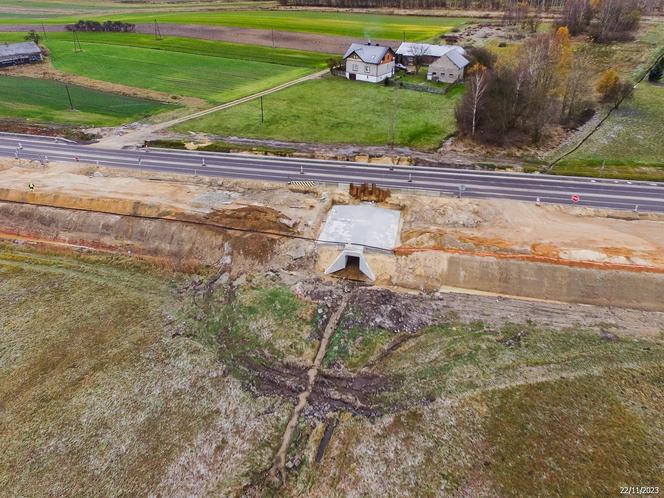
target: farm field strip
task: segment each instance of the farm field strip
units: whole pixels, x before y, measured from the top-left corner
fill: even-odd
[[[322,67],[325,55],[285,50],[274,50],[263,47],[245,46],[230,43],[178,38],[168,38],[163,45],[145,35],[121,34],[80,34],[83,52],[75,52],[71,38],[67,33],[50,34],[45,44],[50,48],[52,64],[62,72],[84,76],[93,79],[154,90],[170,94],[202,98],[212,103],[222,103],[273,87],[305,75]],[[5,33],[0,36],[0,40],[17,40],[17,34]]]
[[[140,3],[114,0],[101,2],[89,0],[74,0],[69,2],[44,0],[0,0],[0,7],[3,17],[15,16],[20,17],[32,16],[40,18],[46,17],[91,14],[133,12],[158,12],[162,11],[171,12],[175,10],[212,9],[243,8],[271,7],[275,6],[275,2],[269,1],[228,1],[222,0],[200,1],[181,1],[179,5],[167,2],[146,2]]]
[[[106,15],[102,17],[90,16],[95,20],[116,20],[135,23],[153,22],[157,18],[159,22],[168,23],[228,26],[243,28],[262,29],[356,37],[401,40],[405,37],[408,41],[415,41],[432,39],[468,22],[465,18],[422,17],[369,14],[338,13],[303,11],[278,11],[274,10],[252,11],[225,11],[201,12],[133,13]],[[42,20],[35,17],[15,18],[6,18],[0,15],[0,23],[28,23]],[[59,24],[76,22],[78,19],[66,16],[43,19],[44,23]]]
[[[0,118],[9,119],[24,119],[41,123],[48,122],[63,124],[79,124],[93,126],[113,126],[127,121],[140,119],[158,112],[174,108],[174,106],[158,102],[99,91],[74,85],[68,85],[75,111],[71,110],[67,91],[62,83],[32,78],[4,76],[0,80]]]

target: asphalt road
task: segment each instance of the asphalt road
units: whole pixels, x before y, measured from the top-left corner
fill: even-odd
[[[0,156],[53,161],[76,161],[108,167],[118,167],[150,171],[281,182],[298,181],[315,181],[331,183],[375,183],[383,187],[439,192],[448,195],[458,195],[461,186],[463,197],[507,199],[536,202],[573,205],[572,196],[577,195],[580,199],[576,205],[595,207],[664,213],[664,183],[629,181],[483,171],[417,166],[395,166],[337,161],[185,151],[159,149],[141,150],[129,149],[115,150],[79,145],[59,139],[0,133]]]

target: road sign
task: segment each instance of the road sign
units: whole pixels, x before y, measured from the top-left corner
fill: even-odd
[[[573,194],[571,197],[572,202],[577,203],[580,201],[580,196],[577,194]]]

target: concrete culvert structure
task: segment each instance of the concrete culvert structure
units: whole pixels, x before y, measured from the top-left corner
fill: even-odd
[[[371,269],[364,255],[364,248],[361,246],[356,246],[349,244],[347,244],[344,249],[334,262],[326,269],[325,274],[332,274],[350,267],[355,267],[372,281],[376,280],[375,275]]]
[[[322,244],[344,245],[340,253],[332,264],[325,270],[325,274],[332,274],[354,266],[371,281],[376,281],[376,276],[369,265],[365,255],[365,251],[391,252],[397,244],[400,224],[400,212],[396,210],[384,209],[371,204],[361,204],[357,205],[339,205],[333,206],[329,213],[318,241]]]

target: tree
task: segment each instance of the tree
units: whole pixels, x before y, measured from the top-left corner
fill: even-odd
[[[641,8],[638,0],[596,0],[595,7],[595,18],[591,24],[589,31],[593,39],[598,42],[603,43],[614,41],[626,41],[632,39],[632,32],[636,30],[639,26],[641,13]]]
[[[491,51],[484,47],[474,46],[467,49],[464,55],[470,62],[470,67],[476,64],[479,64],[489,69],[493,69],[494,66],[497,59],[497,56]]]
[[[591,5],[588,0],[566,0],[563,6],[558,26],[564,26],[568,28],[569,32],[573,37],[586,31],[591,20],[593,13]]]
[[[608,69],[602,73],[596,84],[596,90],[600,97],[600,102],[604,103],[613,100],[613,96],[617,95],[620,83],[620,79],[618,73],[612,69]]]
[[[422,65],[426,62],[426,57],[429,53],[429,47],[427,44],[415,43],[410,44],[410,49],[412,56],[413,64],[415,67],[415,71],[418,75]]]
[[[611,68],[603,73],[596,85],[596,89],[599,94],[599,100],[603,103],[610,103],[617,107],[624,99],[630,98],[633,94],[633,85],[627,81],[622,81],[616,71]]]
[[[331,72],[335,70],[338,70],[343,69],[344,62],[345,62],[343,58],[339,57],[333,57],[327,59],[326,63]]]
[[[40,35],[34,30],[30,30],[25,36],[24,39],[27,41],[32,41],[38,45],[41,39]]]
[[[486,102],[486,98],[490,85],[490,71],[485,67],[479,64],[475,64],[468,72],[466,87],[466,91],[462,100],[456,110],[456,117],[460,129],[474,138],[478,128],[478,123],[481,116],[481,109]]]

